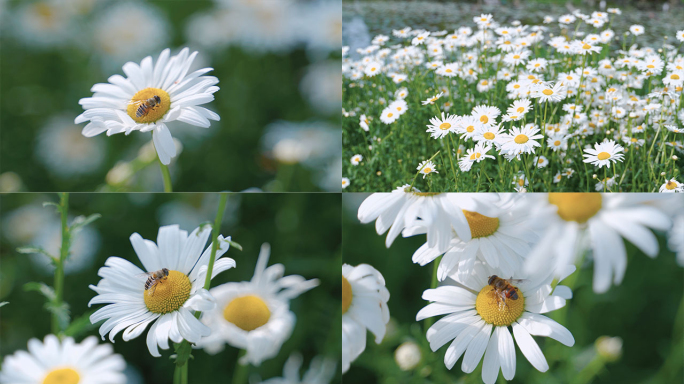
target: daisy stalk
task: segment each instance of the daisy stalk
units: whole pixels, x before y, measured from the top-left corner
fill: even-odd
[[[69,251],[70,235],[67,219],[69,199],[69,193],[62,193],[60,196],[60,202],[58,208],[61,218],[61,236],[62,240],[59,258],[56,266],[54,283],[55,287],[56,304],[61,307],[63,299],[64,273],[64,262],[68,256]],[[61,330],[59,318],[58,314],[53,312],[52,329],[52,334],[58,334]]]
[[[210,289],[211,282],[215,258],[218,248],[218,238],[223,215],[224,213],[228,195],[226,192],[219,195],[219,204],[212,232],[211,239],[212,243],[211,254],[207,267],[207,271],[204,286],[205,291]],[[191,352],[192,348],[190,344],[187,340],[183,340],[176,348],[177,357],[175,363],[176,365],[174,373],[174,384],[188,384],[188,361],[191,356]],[[194,315],[198,320],[201,315],[201,311],[196,311]],[[236,244],[231,241],[231,244]]]

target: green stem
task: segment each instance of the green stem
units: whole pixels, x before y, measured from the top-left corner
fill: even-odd
[[[431,281],[431,289],[435,289],[438,285],[438,281],[437,277],[438,267],[441,261],[442,256],[439,257],[433,261],[433,269]],[[424,332],[428,332],[427,331],[432,325],[434,321],[434,317],[430,317],[426,319],[424,323],[425,327]]]
[[[239,363],[240,359],[246,355],[246,351],[241,349],[236,361],[236,365],[235,365],[233,377],[232,384],[242,384],[247,382],[248,370],[248,364],[243,365]]]
[[[211,253],[208,266],[207,267],[207,274],[205,280],[204,289],[209,289],[211,281],[215,259],[218,248],[218,238],[221,223],[227,201],[228,194],[225,193],[220,194],[219,205],[212,231],[212,244]],[[177,352],[177,358],[175,366],[174,379],[174,384],[188,384],[188,362],[191,350],[188,340],[183,340],[176,350]],[[201,315],[201,311],[196,311],[194,315],[198,320]]]
[[[54,281],[56,298],[56,304],[61,307],[63,300],[64,274],[64,262],[68,256],[70,245],[70,234],[67,219],[69,200],[69,193],[61,193],[60,198],[61,230],[62,238],[59,260],[57,262]],[[59,318],[57,314],[53,314],[52,327],[52,334],[58,334],[62,330],[59,323]]]
[[[172,187],[172,185],[170,173],[168,168],[166,165],[162,164],[160,160],[159,161],[158,159],[161,170],[163,179],[164,187],[164,192],[168,193],[173,192]]]

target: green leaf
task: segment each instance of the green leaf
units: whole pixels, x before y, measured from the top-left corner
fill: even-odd
[[[208,225],[211,228],[213,224],[211,222],[207,221],[202,223],[199,225],[199,230],[197,234],[198,237],[201,231],[202,232]]]
[[[87,217],[83,216],[79,216],[74,219],[70,227],[70,231],[73,236],[84,227],[90,224],[101,217],[101,215],[96,213],[97,214],[92,214]]]
[[[35,291],[39,292],[49,301],[56,301],[56,295],[52,287],[49,286],[44,283],[40,282],[31,282],[24,284],[24,291]]]
[[[230,244],[230,246],[235,248],[241,251],[243,250],[242,246],[240,244],[229,239],[224,239],[224,241]]]
[[[57,259],[56,257],[52,255],[47,251],[44,248],[36,246],[26,246],[24,247],[19,247],[17,248],[17,252],[24,254],[42,254],[50,258],[51,260],[56,261]]]
[[[68,326],[64,332],[66,336],[76,337],[97,327],[97,323],[95,324],[91,323],[90,317],[96,310],[90,310],[81,316],[77,318]]]
[[[53,288],[41,282],[31,282],[24,284],[24,291],[36,291],[40,293],[45,297],[47,301],[44,306],[44,308],[57,317],[61,330],[68,326],[70,318],[68,304],[64,303],[58,304],[57,301],[56,295]]]
[[[10,303],[8,302],[0,302],[0,307],[2,307]]]

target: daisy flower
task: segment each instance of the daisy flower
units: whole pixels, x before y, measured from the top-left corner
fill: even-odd
[[[478,118],[474,116],[470,116],[466,115],[461,117],[456,128],[455,132],[461,134],[460,138],[470,139],[468,138],[473,138],[477,135],[479,130],[482,129],[483,125]]]
[[[93,324],[106,319],[99,329],[102,339],[108,332],[110,341],[121,331],[123,340],[128,341],[141,335],[151,323],[147,336],[147,347],[152,356],[159,357],[158,347],[169,349],[169,340],[179,344],[183,339],[196,344],[202,337],[210,335],[210,329],[204,325],[193,315],[193,311],[206,311],[216,306],[213,297],[203,288],[205,281],[212,245],[205,249],[204,246],[211,234],[211,226],[207,225],[197,228],[189,234],[176,225],[159,227],[157,243],[143,239],[137,232],[130,236],[130,241],[143,266],[142,270],[129,261],[118,257],[109,257],[97,274],[102,277],[97,286],[89,285],[98,294],[88,304],[108,304],[91,315],[90,319]],[[212,276],[236,266],[232,258],[220,258],[229,248],[229,239],[219,235],[218,239],[220,246],[216,253]],[[165,270],[168,274],[151,288],[146,290],[146,273]]]
[[[426,100],[421,102],[423,104],[421,105],[426,105],[430,104],[430,105],[434,104],[437,100],[441,98],[444,94],[443,92],[440,93]]]
[[[444,281],[450,274],[470,274],[477,259],[494,268],[498,268],[504,276],[511,276],[521,269],[524,261],[538,237],[537,231],[531,224],[528,206],[513,199],[511,195],[502,195],[502,201],[489,204],[490,210],[487,216],[474,211],[463,210],[471,232],[471,239],[466,241],[457,237],[453,237],[446,252],[440,252],[426,243],[415,252],[412,259],[414,263],[424,266],[443,254],[437,270],[437,277],[439,281]],[[479,196],[475,193],[473,199],[477,200]]]
[[[342,270],[342,373],[348,372],[351,363],[365,350],[367,328],[375,335],[375,341],[378,345],[384,337],[386,330],[386,326],[390,318],[389,309],[387,305],[390,295],[385,285],[385,281],[381,273],[368,264],[361,264],[355,267],[343,263]]]
[[[536,97],[539,98],[539,102],[542,103],[549,101],[552,102],[558,102],[562,100],[566,97],[567,92],[567,88],[561,82],[557,82],[554,86],[546,85],[540,87],[534,92],[532,97]]]
[[[360,164],[363,159],[363,156],[359,154],[353,155],[350,161],[352,165],[356,166]]]
[[[299,372],[303,362],[301,354],[297,353],[292,353],[286,362],[283,368],[283,377],[277,377],[258,382],[261,384],[329,384],[332,380],[336,372],[337,363],[333,359],[317,356],[313,358],[308,369],[301,378]]]
[[[666,230],[670,228],[670,219],[658,209],[643,202],[656,199],[657,195],[641,194],[551,193],[536,195],[530,205],[532,211],[532,220],[545,224],[545,232],[525,262],[525,270],[534,273],[547,265],[546,261],[550,259],[556,271],[577,261],[587,249],[591,249],[594,262],[593,288],[595,293],[605,293],[612,283],[621,284],[627,264],[627,256],[623,238],[629,241],[649,257],[656,257],[659,248],[657,238],[649,229]]]
[[[554,152],[559,150],[563,151],[567,150],[567,136],[554,136],[550,135],[547,139],[547,143],[548,147],[552,149]]]
[[[478,142],[473,149],[467,149],[466,155],[459,160],[459,168],[464,172],[468,172],[471,168],[474,163],[478,163],[482,161],[487,158],[495,159],[495,157],[491,155],[487,155],[487,152],[492,148],[488,143]]]
[[[196,126],[206,128],[210,126],[209,120],[220,120],[219,115],[201,106],[214,100],[214,93],[219,90],[217,77],[211,76],[201,76],[213,68],[204,68],[187,74],[198,52],[189,53],[189,48],[183,48],[178,55],[170,56],[169,48],[162,51],[155,65],[150,56],[143,59],[139,65],[131,61],[122,66],[127,78],[117,75],[111,76],[106,83],[95,84],[91,89],[93,96],[78,101],[86,111],[74,119],[75,125],[89,121],[81,133],[88,138],[107,132],[108,136],[119,133],[129,134],[134,131],[152,132],[154,145],[160,160],[164,165],[168,165],[173,157],[177,154],[175,145],[167,124],[175,121],[179,121]]]
[[[571,48],[575,53],[583,55],[595,53],[599,53],[601,51],[602,47],[594,45],[588,42],[582,41],[577,41],[572,44]]]
[[[676,180],[672,178],[668,180],[659,188],[659,193],[671,193],[684,192],[684,184],[680,183]]]
[[[376,220],[375,226],[378,234],[382,234],[389,230],[385,243],[388,248],[400,233],[405,237],[411,236],[421,233],[427,233],[427,245],[432,248],[436,247],[441,252],[447,251],[454,231],[460,239],[468,242],[471,238],[471,232],[463,211],[464,209],[485,214],[491,214],[495,212],[492,203],[498,201],[499,197],[495,194],[479,195],[476,200],[470,194],[424,193],[414,189],[411,191],[409,185],[404,185],[389,193],[375,193],[366,198],[360,206],[358,212],[358,220],[364,224]],[[422,232],[416,229],[425,228]],[[412,227],[411,231],[403,230]]]
[[[531,102],[529,99],[523,98],[525,99],[518,99],[514,101],[512,105],[508,108],[507,113],[511,115],[523,116],[532,109]]]
[[[387,108],[396,112],[399,116],[404,114],[408,109],[408,105],[406,101],[403,99],[398,99],[389,104]]]
[[[43,342],[37,339],[33,338],[28,341],[28,351],[19,351],[12,355],[5,356],[0,373],[0,383],[6,384],[29,383],[57,384],[78,383],[101,384],[111,384],[126,383],[126,377],[123,371],[127,365],[121,356],[113,353],[113,348],[111,344],[98,345],[96,336],[89,336],[80,343],[76,343],[72,337],[66,337],[60,341],[57,336],[50,334],[45,337]]]
[[[381,114],[380,120],[385,124],[390,124],[396,121],[400,116],[400,114],[393,108],[390,105],[383,110]]]
[[[681,31],[677,31],[676,35],[676,39],[681,42],[684,42],[684,30],[679,30]]]
[[[532,72],[539,72],[543,71],[546,67],[548,62],[546,59],[542,58],[538,58],[529,61],[526,66],[526,69]]]
[[[426,337],[433,352],[451,342],[445,353],[444,364],[450,370],[462,355],[461,370],[465,373],[472,373],[482,359],[482,379],[485,384],[495,384],[500,370],[506,380],[513,380],[516,368],[516,345],[533,367],[541,372],[547,372],[549,366],[539,346],[532,336],[550,337],[571,348],[575,342],[573,335],[563,326],[543,314],[562,308],[572,296],[570,288],[560,285],[554,289],[551,285],[553,274],[546,274],[514,284],[518,299],[507,298],[504,306],[498,292],[489,284],[489,279],[500,272],[479,261],[470,273],[456,276],[453,281],[437,288],[424,291],[422,298],[431,302],[416,314],[416,321],[445,314],[428,329]],[[575,271],[574,267],[566,269],[564,277]]]
[[[418,172],[419,170],[422,175],[424,180],[426,176],[431,173],[440,173],[436,170],[436,166],[432,161],[426,160],[422,162],[421,162],[417,168]]]
[[[342,179],[342,189],[346,189],[350,184],[350,180],[348,178],[344,177]]]
[[[611,162],[615,162],[619,161],[622,162],[624,156],[622,153],[624,148],[612,140],[608,140],[601,143],[594,144],[594,149],[585,149],[584,159],[584,163],[590,163],[600,168],[604,166],[610,168]]]
[[[375,61],[371,61],[365,66],[364,71],[365,75],[369,77],[373,77],[382,71],[382,64],[379,62]]]
[[[459,117],[455,115],[445,115],[442,111],[441,118],[437,117],[430,118],[430,124],[426,126],[429,128],[425,131],[430,133],[433,138],[437,139],[441,139],[447,135],[451,132],[455,132],[459,119]]]
[[[638,36],[644,34],[645,30],[643,26],[641,25],[633,25],[629,28],[630,34],[631,32],[634,36]]]
[[[430,32],[426,32],[428,31],[424,32],[423,32],[414,37],[411,42],[412,45],[415,46],[425,43],[426,40],[430,34]]]
[[[549,160],[544,156],[539,156],[534,158],[534,162],[538,169],[539,168],[544,168],[549,164]]]
[[[501,151],[514,156],[525,153],[531,154],[534,153],[534,148],[542,146],[535,140],[543,138],[543,136],[538,134],[539,129],[535,128],[533,124],[529,124],[526,126],[521,128],[513,127],[507,137],[506,141],[502,142]]]
[[[501,113],[500,109],[492,106],[481,105],[473,108],[471,115],[483,124],[486,125],[492,125],[496,123],[496,119]]]
[[[498,147],[500,142],[504,136],[504,132],[501,124],[497,126],[494,125],[488,126],[481,125],[476,131],[476,133],[473,137],[474,142],[482,143],[488,145],[494,144]]]
[[[202,323],[211,329],[211,334],[204,336],[196,346],[213,355],[223,350],[226,343],[237,348],[244,349],[247,353],[240,359],[240,364],[252,364],[258,367],[264,360],[276,357],[283,343],[290,337],[296,321],[296,315],[288,309],[290,300],[315,287],[319,284],[317,279],[308,280],[298,275],[283,276],[285,267],[280,263],[267,267],[270,251],[269,244],[263,244],[258,257],[252,281],[226,283],[211,289],[210,294],[217,300],[214,308],[203,313]]]

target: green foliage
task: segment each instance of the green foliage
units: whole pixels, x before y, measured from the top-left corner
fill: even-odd
[[[65,302],[59,302],[56,294],[53,288],[42,282],[30,282],[23,285],[26,292],[33,291],[39,292],[46,300],[44,307],[46,310],[57,318],[59,322],[59,329],[65,329],[69,325],[70,319],[70,312],[69,305]]]

